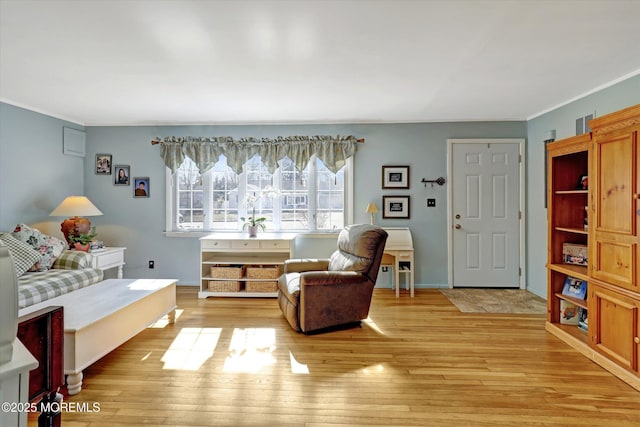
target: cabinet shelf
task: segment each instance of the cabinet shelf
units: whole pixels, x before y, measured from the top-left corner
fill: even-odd
[[[565,295],[561,293],[555,293],[554,296],[558,298],[569,302],[579,307],[586,309],[588,308],[586,300],[573,297]]]
[[[588,194],[588,190],[584,189],[577,189],[575,190],[556,190],[554,193],[558,195],[581,194],[586,195]]]
[[[588,268],[584,266],[581,266],[569,264],[548,264],[547,266],[550,270],[554,271],[574,277],[579,279],[588,281]]]
[[[563,227],[555,227],[555,231],[560,231],[578,234],[584,235],[588,235],[588,231],[583,228]]]

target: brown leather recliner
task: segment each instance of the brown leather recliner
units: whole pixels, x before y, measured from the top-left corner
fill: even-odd
[[[338,248],[329,259],[293,259],[285,261],[284,272],[279,278],[278,289],[278,303],[286,319],[295,330],[307,333],[313,331],[360,321],[367,318],[374,287],[377,277],[388,233],[380,227],[364,224],[358,224],[347,227],[340,232],[337,244]]]

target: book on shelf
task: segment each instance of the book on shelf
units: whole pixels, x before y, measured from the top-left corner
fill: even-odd
[[[578,325],[579,315],[579,307],[565,300],[560,300],[560,323],[563,324],[574,325]]]
[[[577,324],[579,328],[585,331],[588,331],[588,310],[583,308],[579,308],[578,315],[578,324]]]
[[[562,292],[563,295],[572,297],[580,299],[585,299],[587,292],[587,283],[586,281],[569,276],[565,278],[564,286]]]

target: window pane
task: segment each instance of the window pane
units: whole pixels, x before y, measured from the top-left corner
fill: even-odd
[[[303,171],[296,170],[291,160],[286,158],[279,161],[279,168],[274,175],[270,174],[257,154],[245,164],[242,175],[237,175],[226,165],[226,159],[223,155],[213,168],[202,176],[191,160],[187,158],[176,173],[173,199],[177,205],[174,209],[178,216],[174,220],[175,227],[182,229],[240,230],[242,226],[241,216],[246,217],[253,216],[266,218],[265,224],[268,230],[305,230],[309,229],[330,230],[344,227],[345,191],[345,173],[344,168],[336,174],[331,173],[320,160],[306,166]]]

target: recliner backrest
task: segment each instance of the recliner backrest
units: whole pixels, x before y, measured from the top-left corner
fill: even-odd
[[[340,233],[337,244],[338,248],[331,256],[329,260],[329,271],[355,271],[363,274],[375,283],[377,276],[379,266],[387,236],[387,232],[383,229],[376,226],[365,224],[357,224],[345,227]]]

